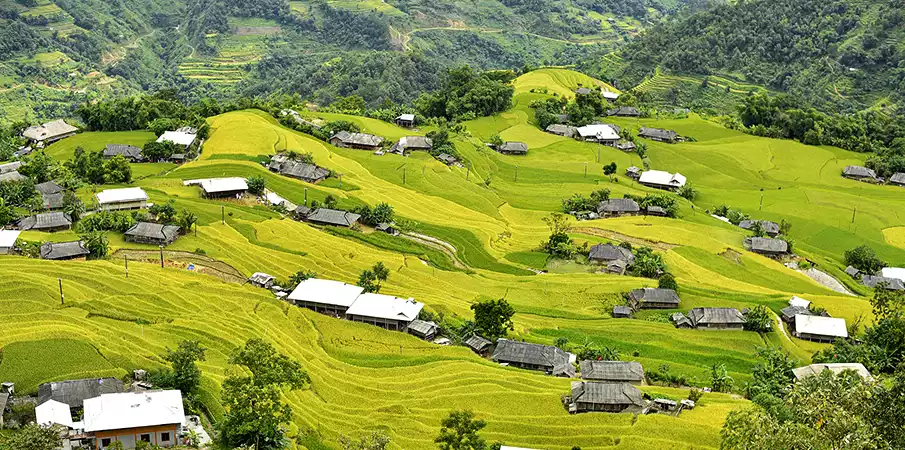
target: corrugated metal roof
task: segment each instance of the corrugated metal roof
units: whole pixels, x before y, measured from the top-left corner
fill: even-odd
[[[323,304],[350,307],[355,301],[363,292],[363,288],[354,285],[350,285],[339,281],[310,278],[300,283],[287,298],[296,301],[302,301]]]
[[[794,317],[795,323],[795,332],[801,334],[808,334],[821,336],[847,338],[848,334],[845,320],[841,318],[834,318],[828,317],[799,314]]]
[[[680,187],[685,185],[687,181],[687,178],[678,172],[674,174],[664,171],[654,170],[650,170],[642,173],[640,177],[639,182],[643,184],[650,184],[669,187]]]
[[[106,394],[84,401],[84,428],[86,432],[92,432],[174,424],[185,425],[185,417],[181,392],[177,390],[166,390],[129,393]]]
[[[104,204],[127,203],[131,202],[144,201],[150,199],[143,189],[138,187],[131,188],[111,189],[102,191],[96,194],[97,203]]]
[[[157,140],[158,143],[167,141],[186,147],[191,145],[195,140],[197,136],[195,133],[189,133],[182,131],[165,131]]]
[[[364,293],[357,298],[347,311],[347,315],[352,315],[403,321],[409,322],[417,318],[424,305],[423,303],[417,302],[413,299],[403,299],[388,295],[369,293]]]

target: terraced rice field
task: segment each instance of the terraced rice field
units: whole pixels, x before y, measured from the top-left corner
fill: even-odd
[[[472,301],[504,297],[516,308],[514,338],[549,344],[560,336],[577,345],[588,341],[618,349],[626,360],[638,360],[649,372],[668,364],[671,372],[708,385],[710,364],[724,363],[739,389],[748,380],[757,346],[780,346],[804,363],[823,346],[772,334],[678,330],[664,320],[666,312],[642,312],[634,320],[612,319],[609,313],[624,291],[657,283],[649,279],[589,273],[587,267],[565,266],[542,275],[533,272],[546,262],[535,250],[549,232],[541,219],[573,193],[608,188],[616,196],[654,192],[619,175],[613,183],[600,172],[603,164],[641,165],[637,155],[544,134],[531,124],[530,101],[545,95],[529,91],[540,86],[565,94],[589,80],[568,71],[549,70],[532,73],[516,82],[515,107],[502,115],[467,122],[468,132],[455,142],[471,169],[446,167],[424,153],[405,157],[338,148],[283,127],[262,111],[237,111],[209,119],[212,131],[201,159],[161,175],[137,180],[156,203],[170,199],[199,216],[198,234],[181,237],[169,250],[191,252],[202,248],[207,256],[244,274],[263,271],[284,279],[299,269],[313,270],[323,277],[354,283],[361,271],[381,260],[392,270],[383,293],[415,297],[432,311],[470,319]],[[452,409],[469,408],[488,421],[487,440],[547,450],[623,448],[718,448],[720,424],[727,413],[747,402],[726,394],[707,394],[696,409],[678,417],[601,414],[568,415],[560,401],[570,381],[498,366],[461,347],[439,347],[402,334],[325,317],[278,302],[268,292],[185,270],[184,265],[131,264],[127,281],[122,260],[53,263],[1,256],[0,314],[7,326],[0,336],[4,356],[0,375],[22,373],[5,357],[49,339],[94,349],[117,371],[161,366],[160,354],[183,338],[200,339],[210,350],[204,365],[204,397],[216,416],[228,351],[250,337],[263,337],[305,365],[314,380],[310,389],[286,395],[295,413],[292,435],[315,430],[323,441],[333,445],[340,433],[357,435],[380,429],[390,434],[393,449],[430,449],[441,419]],[[648,142],[652,167],[684,173],[701,193],[695,204],[682,200],[680,219],[629,217],[576,223],[572,235],[578,244],[625,240],[660,251],[680,286],[683,311],[698,306],[750,307],[759,303],[778,311],[792,294],[806,297],[839,318],[870,317],[867,298],[838,295],[803,275],[742,249],[743,230],[714,219],[703,211],[724,202],[760,218],[791,221],[796,252],[820,262],[825,271],[839,270],[842,251],[866,241],[894,264],[905,259],[900,221],[901,189],[842,180],[840,167],[864,160],[861,154],[743,135],[694,116],[683,120],[619,120],[621,126],[658,125],[698,139],[678,146]],[[182,186],[183,178],[264,175],[268,187],[294,203],[334,195],[343,207],[389,201],[399,216],[416,222],[418,231],[452,244],[465,270],[405,245],[329,232],[287,219],[254,202],[204,201],[197,188]],[[312,185],[270,173],[257,162],[260,156],[287,149],[312,153],[317,163],[343,175],[343,181],[358,189],[344,191],[335,184]],[[527,157],[502,156],[485,148],[483,141],[496,134],[531,145]],[[350,119],[366,130],[393,139],[413,132],[371,119],[321,114],[323,120]],[[85,369],[65,365],[66,371],[26,373],[22,382],[32,385]],[[683,390],[645,386],[644,391],[677,399],[688,394]],[[111,234],[112,250],[136,247]],[[60,306],[56,278],[63,278],[67,304]],[[38,240],[62,236],[27,232],[22,238]],[[859,206],[854,225],[849,207]]]

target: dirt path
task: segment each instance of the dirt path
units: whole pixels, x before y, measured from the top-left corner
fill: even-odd
[[[792,342],[791,338],[790,338],[785,329],[785,327],[779,316],[774,312],[771,311],[775,320],[775,324],[778,328],[778,329],[786,339],[790,342]]]
[[[830,275],[814,268],[811,268],[806,270],[799,270],[797,271],[809,277],[818,283],[838,293],[839,293],[851,296],[856,296],[851,292],[839,281]]]
[[[430,236],[417,233],[404,233],[399,236],[441,251],[449,256],[457,268],[468,269],[467,265],[462,262],[458,257],[456,248],[452,244]]]

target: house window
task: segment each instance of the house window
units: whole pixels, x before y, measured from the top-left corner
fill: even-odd
[[[112,438],[102,438],[101,441],[101,448],[105,448],[111,445],[112,441]]]
[[[161,436],[161,441],[164,442],[168,442],[171,440],[170,436],[170,432],[162,432],[160,436]]]
[[[151,442],[151,435],[149,434],[142,434],[139,436],[139,440],[145,442]]]

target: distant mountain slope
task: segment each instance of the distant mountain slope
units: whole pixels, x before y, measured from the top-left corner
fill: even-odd
[[[625,65],[612,73],[613,77],[638,83],[659,67],[675,74],[718,75],[794,94],[823,109],[854,110],[904,101],[905,84],[905,5],[899,0],[862,1],[858,0],[750,0],[718,6],[650,28],[622,51]]]

